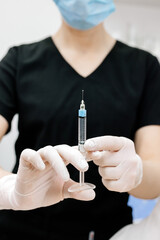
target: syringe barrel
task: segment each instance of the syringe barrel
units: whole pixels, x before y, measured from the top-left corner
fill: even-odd
[[[83,110],[80,109],[78,113],[78,145],[79,151],[83,153],[84,152],[85,152],[84,146],[86,139],[86,119],[87,111],[85,109]]]

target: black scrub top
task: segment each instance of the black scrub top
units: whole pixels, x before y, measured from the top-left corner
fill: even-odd
[[[97,69],[87,77],[83,77],[76,72],[64,59],[54,44],[51,37],[35,42],[35,43],[12,47],[0,63],[0,114],[6,118],[10,125],[14,115],[18,113],[19,119],[18,126],[19,134],[15,147],[17,160],[13,172],[17,172],[19,157],[23,149],[28,148],[37,150],[45,146],[50,145],[67,144],[71,146],[77,145],[77,117],[79,106],[81,99],[81,90],[85,89],[85,101],[88,112],[87,125],[87,138],[107,135],[122,136],[129,138],[133,140],[136,130],[144,126],[156,124],[160,124],[160,66],[158,60],[149,53],[136,48],[133,48],[119,41],[118,40],[109,54],[103,61]],[[52,206],[28,211],[20,211],[4,210],[0,211],[0,240],[9,240],[12,238],[28,240],[29,238],[51,240],[87,240],[89,232],[95,230],[95,240],[107,240],[117,231],[124,226],[132,222],[132,209],[127,206],[128,197],[128,193],[118,193],[109,191],[103,186],[100,175],[98,173],[98,167],[91,162],[90,167],[86,175],[86,181],[96,185],[96,198],[92,201],[86,202],[69,199]],[[74,180],[78,181],[78,171],[69,164],[68,168],[71,176]]]

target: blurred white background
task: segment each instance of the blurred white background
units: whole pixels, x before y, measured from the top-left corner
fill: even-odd
[[[52,0],[0,0],[0,61],[11,46],[37,41],[55,33],[58,29],[61,23],[60,15]],[[160,59],[160,32],[159,28],[160,18],[160,0],[115,0],[116,8],[116,12],[111,15],[105,22],[106,29],[114,36],[118,39],[126,43],[149,51]],[[0,166],[7,170],[11,170],[14,164],[15,160],[14,144],[16,140],[18,132],[17,129],[17,122],[18,116],[16,115],[13,120],[11,132],[4,137],[0,144]]]

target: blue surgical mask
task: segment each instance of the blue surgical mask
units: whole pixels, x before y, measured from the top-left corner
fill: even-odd
[[[72,27],[76,29],[82,30],[86,30],[98,25],[100,23],[104,21],[111,13],[115,11],[115,6],[113,2],[113,0],[54,0],[54,1],[59,9],[65,21]]]

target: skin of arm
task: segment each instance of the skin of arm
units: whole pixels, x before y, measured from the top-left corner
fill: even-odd
[[[135,148],[137,153],[141,158],[143,162],[143,178],[141,184],[136,188],[130,191],[129,194],[133,195],[135,197],[145,199],[152,199],[157,198],[160,194],[160,126],[156,125],[149,125],[151,126],[146,126],[141,128],[136,132],[135,137]]]
[[[9,126],[7,121],[1,114],[0,117],[0,127],[1,125],[0,130],[0,142],[7,131]],[[0,178],[6,175],[8,175],[12,173],[6,171],[0,167]]]

